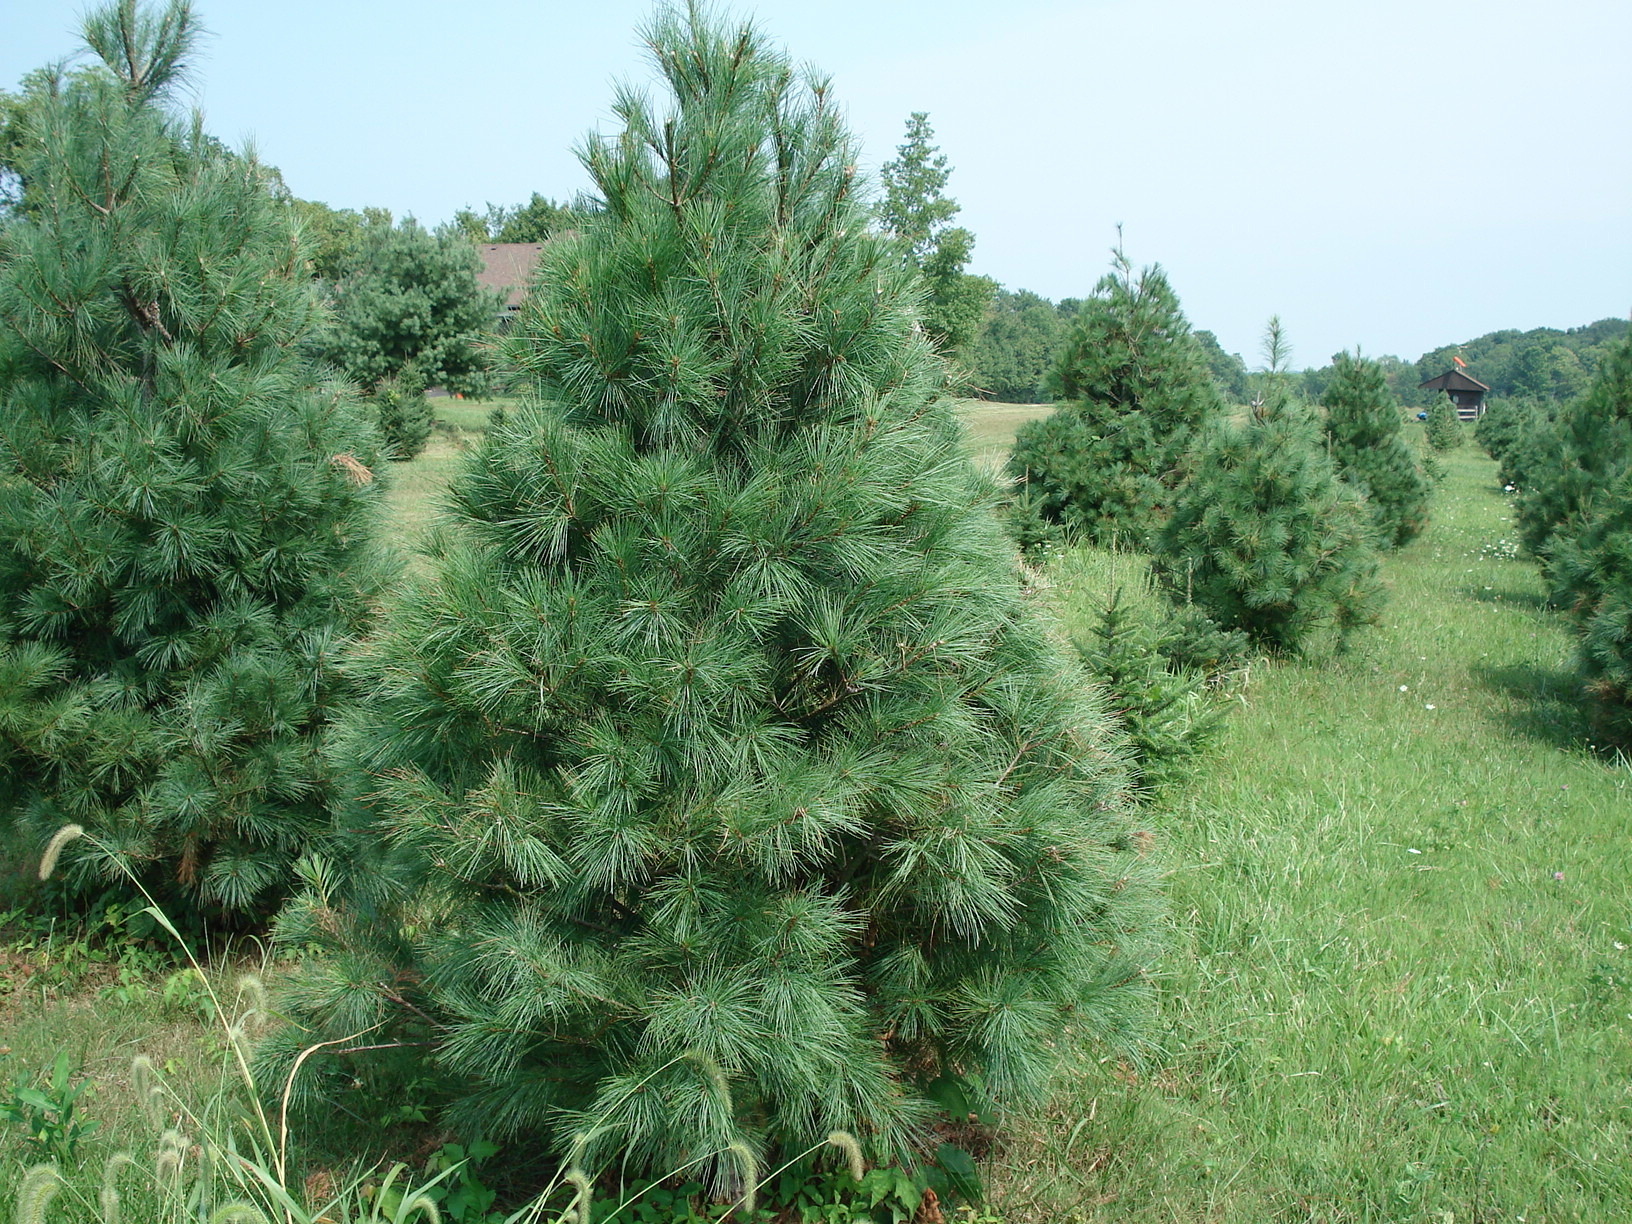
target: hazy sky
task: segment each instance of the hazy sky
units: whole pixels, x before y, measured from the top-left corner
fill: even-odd
[[[1632,0],[1004,0],[737,0],[728,11],[752,15],[795,56],[830,73],[873,168],[893,154],[910,111],[926,111],[955,170],[948,189],[978,240],[972,270],[1055,299],[1086,294],[1104,271],[1119,222],[1132,260],[1165,265],[1192,321],[1256,364],[1263,321],[1280,313],[1300,364],[1320,364],[1342,346],[1406,356],[1502,327],[1575,326],[1632,309]],[[650,79],[634,32],[652,8],[645,0],[494,0],[472,5],[426,0],[196,0],[211,35],[198,71],[197,95],[213,132],[232,143],[252,137],[297,194],[339,207],[385,206],[435,224],[463,205],[524,202],[534,190],[562,200],[588,184],[570,149],[589,128],[609,129],[610,82]],[[78,0],[0,0],[0,87],[77,46]]]

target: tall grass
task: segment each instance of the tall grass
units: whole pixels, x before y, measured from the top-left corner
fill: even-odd
[[[1045,1117],[1019,1120],[996,1176],[1012,1221],[1604,1221],[1632,1218],[1632,905],[1628,840],[1632,775],[1624,761],[1594,756],[1572,687],[1569,638],[1559,616],[1544,609],[1535,569],[1513,555],[1509,509],[1490,462],[1466,449],[1448,457],[1429,532],[1388,563],[1393,597],[1382,628],[1360,635],[1346,656],[1260,663],[1207,763],[1150,818],[1167,855],[1173,927],[1161,1031],[1143,1066],[1087,1064]],[[1062,609],[1081,602],[1102,567],[1069,555],[1054,566]]]

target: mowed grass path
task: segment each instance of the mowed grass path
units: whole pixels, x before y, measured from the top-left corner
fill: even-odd
[[[1161,798],[1148,817],[1170,868],[1171,951],[1162,970],[1158,1043],[1142,1066],[1085,1063],[1042,1121],[1022,1122],[993,1170],[1010,1220],[1527,1222],[1632,1220],[1632,854],[1632,776],[1625,764],[1592,755],[1570,678],[1570,638],[1559,614],[1544,610],[1536,568],[1512,556],[1510,508],[1488,460],[1469,445],[1450,459],[1428,532],[1385,565],[1392,596],[1381,627],[1360,634],[1347,656],[1257,664],[1219,743],[1187,785]],[[1060,565],[1065,608],[1084,601],[1071,576],[1093,568]]]

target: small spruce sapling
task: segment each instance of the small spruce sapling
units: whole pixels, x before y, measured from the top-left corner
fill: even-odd
[[[1435,395],[1429,404],[1425,429],[1426,440],[1433,451],[1444,453],[1459,448],[1463,443],[1463,431],[1456,407],[1447,395]]]
[[[631,1178],[686,1167],[725,1196],[742,1193],[745,1167],[853,1132],[879,1157],[910,1152],[931,1109],[918,1084],[941,1069],[979,1071],[1006,1102],[1037,1089],[1071,1040],[1116,1045],[1139,1035],[1154,897],[1127,809],[1126,770],[1088,682],[1027,611],[992,507],[998,491],[971,469],[945,388],[946,369],[916,324],[917,276],[871,228],[852,146],[825,81],[796,71],[751,28],[726,35],[692,12],[659,16],[648,39],[673,104],[662,111],[633,88],[617,95],[621,131],[582,150],[605,208],[546,250],[537,286],[506,345],[536,396],[487,437],[451,490],[455,519],[441,556],[392,616],[375,649],[373,699],[352,725],[345,749],[358,770],[350,884],[292,907],[282,936],[330,949],[293,984],[289,1034],[266,1050],[279,1083],[309,1042],[368,1029],[371,1051],[346,1055],[338,1076],[368,1080],[381,1057],[407,1058],[440,1085],[447,1120],[493,1136],[538,1135],[584,1183],[616,1160]]]

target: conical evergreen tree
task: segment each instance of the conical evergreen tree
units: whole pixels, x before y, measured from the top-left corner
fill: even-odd
[[[86,36],[111,70],[80,73],[32,110],[23,149],[28,207],[5,231],[0,273],[0,804],[9,855],[29,859],[60,825],[79,823],[95,836],[76,843],[70,881],[121,881],[127,869],[205,909],[252,910],[276,901],[308,836],[325,825],[326,772],[317,745],[343,690],[336,663],[370,611],[373,570],[368,542],[375,440],[344,396],[314,389],[297,354],[316,317],[287,205],[274,198],[264,171],[164,109],[197,28],[185,2],[150,17],[125,2],[89,17]]]
[[[1521,445],[1520,469],[1524,479],[1516,511],[1523,544],[1547,566],[1553,551],[1553,536],[1574,537],[1595,511],[1595,504],[1632,464],[1632,336],[1612,349],[1587,394],[1565,406],[1552,423],[1536,428]],[[1568,599],[1567,584],[1556,592]]]
[[[964,458],[939,359],[915,324],[915,276],[869,227],[851,146],[824,82],[796,73],[750,29],[724,37],[694,10],[657,19],[649,45],[674,102],[664,114],[633,90],[617,97],[622,132],[583,149],[605,209],[550,247],[508,355],[533,381],[537,401],[491,434],[455,487],[450,544],[378,641],[375,699],[349,741],[362,775],[351,894],[316,891],[286,917],[284,935],[333,950],[299,982],[290,1005],[304,1028],[267,1051],[284,1068],[308,1042],[365,1028],[446,1088],[449,1120],[492,1134],[541,1132],[589,1171],[618,1153],[629,1172],[703,1168],[724,1184],[742,1176],[742,1152],[800,1149],[840,1129],[888,1155],[912,1145],[928,1110],[918,1085],[942,1072],[981,1072],[1004,1101],[1040,1083],[1072,1040],[1126,1040],[1141,1009],[1153,897],[1124,808],[1125,775],[1082,678],[1026,613],[991,505],[997,492]],[[367,1055],[348,1055],[343,1074],[369,1080]]]
[[[1340,476],[1367,498],[1380,545],[1394,549],[1418,535],[1427,521],[1430,487],[1405,436],[1400,408],[1389,389],[1381,367],[1374,361],[1344,352],[1335,359],[1333,380],[1322,397],[1327,444]]]
[[[1345,635],[1356,626],[1374,621],[1382,598],[1369,513],[1362,498],[1337,476],[1310,410],[1290,392],[1282,373],[1279,322],[1270,321],[1270,369],[1247,424],[1218,426],[1156,545],[1153,572],[1174,599],[1195,604],[1222,627],[1245,632],[1257,643],[1277,650],[1298,650],[1315,629],[1330,627]]]
[[[1437,452],[1446,452],[1460,447],[1464,441],[1462,427],[1455,405],[1446,395],[1436,395],[1430,402],[1427,412],[1425,435],[1430,448]]]
[[[1187,456],[1198,429],[1221,414],[1221,401],[1201,351],[1163,270],[1155,265],[1136,274],[1119,247],[1112,269],[1078,311],[1072,331],[1046,389],[1051,398],[1063,401],[1052,415],[1021,427],[1008,467],[1011,474],[1026,485],[1025,501],[1044,521],[1098,543],[1131,543],[1144,548],[1171,508],[1173,491],[1187,475]]]

